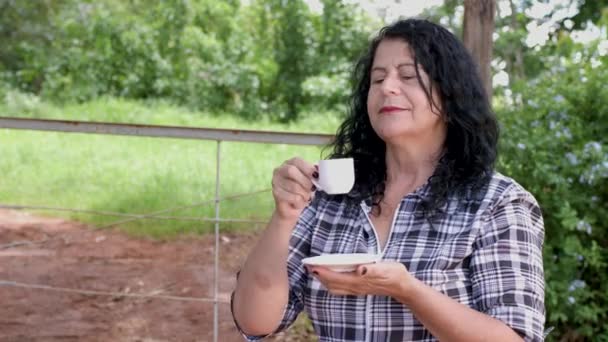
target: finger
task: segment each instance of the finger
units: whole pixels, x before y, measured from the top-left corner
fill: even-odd
[[[366,293],[363,287],[362,289],[360,282],[362,282],[355,272],[341,273],[332,271],[322,267],[316,267],[311,269],[313,275],[332,295],[361,295]]]
[[[311,190],[306,190],[297,183],[291,180],[283,178],[283,179],[280,178],[273,180],[273,189],[276,188],[283,190],[283,192],[298,196],[303,203],[308,203],[311,199],[312,195]]]
[[[293,192],[301,192],[304,194],[308,194],[314,190],[312,183],[304,173],[296,166],[292,164],[288,164],[292,161],[288,161],[274,171],[273,177],[273,181],[279,181],[282,185],[285,190]]]
[[[366,276],[368,272],[368,268],[367,265],[361,265],[357,268],[356,273],[357,275],[361,277]]]
[[[358,293],[349,290],[341,289],[328,289],[329,293],[333,295],[358,295]]]
[[[295,158],[287,162],[287,173],[289,178],[297,182],[305,189],[309,189],[308,191],[314,190],[313,186],[312,179],[317,171],[313,165],[299,158]]]
[[[305,267],[308,273],[314,275],[312,276],[316,276],[318,274],[315,270],[315,267],[313,266],[306,265]]]
[[[323,283],[327,290],[334,294],[347,295],[360,295],[367,294],[365,287],[360,286],[357,284],[346,284],[342,283],[334,284],[327,284]]]
[[[319,170],[318,169],[315,165],[308,162],[300,158],[292,158],[288,163],[297,167],[301,170],[303,174],[307,176],[308,178],[312,177],[314,172]]]
[[[300,194],[305,201],[310,200],[311,194],[311,189],[302,187],[298,182],[294,180],[290,174],[297,173],[301,173],[295,166],[291,165],[285,165],[284,165],[274,170],[272,181],[273,188],[276,187],[280,187],[284,190],[291,193]]]
[[[358,274],[365,273],[364,275],[370,277],[383,277],[388,272],[396,265],[401,265],[399,266],[404,267],[402,263],[398,262],[390,261],[379,261],[371,263],[360,265],[357,270]]]
[[[305,200],[303,196],[286,191],[279,186],[275,186],[277,187],[273,187],[273,196],[280,202],[286,202],[291,206],[296,209],[304,208],[308,204],[308,200]]]
[[[310,178],[300,170],[297,166],[293,165],[286,165],[284,168],[284,172],[283,177],[292,182],[299,187],[297,188],[302,190],[303,192],[308,193],[312,191],[316,190]]]
[[[355,272],[336,272],[326,268],[322,267],[316,267],[315,270],[317,278],[321,280],[322,279],[325,283],[332,284],[343,284],[347,286],[357,283],[358,279]]]

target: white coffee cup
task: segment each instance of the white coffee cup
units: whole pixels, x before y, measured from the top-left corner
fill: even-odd
[[[342,158],[338,159],[334,159],[320,160],[318,163],[318,179],[313,179],[313,184],[319,189],[329,194],[344,194],[350,192],[355,182],[354,163],[353,158]]]

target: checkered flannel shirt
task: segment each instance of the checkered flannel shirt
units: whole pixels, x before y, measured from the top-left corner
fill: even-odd
[[[291,236],[287,266],[290,287],[289,300],[276,333],[289,327],[301,311],[306,310],[320,341],[436,341],[435,337],[421,324],[407,307],[390,297],[370,295],[364,296],[343,296],[330,294],[318,280],[307,272],[301,262],[303,258],[329,253],[380,253],[383,260],[402,262],[413,275],[428,285],[457,301],[503,322],[528,341],[542,341],[545,318],[542,249],[544,237],[544,224],[539,207],[534,197],[513,180],[496,172],[487,186],[483,190],[457,198],[450,198],[431,222],[423,215],[422,200],[430,193],[428,184],[403,198],[394,218],[389,237],[384,250],[380,251],[376,234],[368,217],[371,207],[364,202],[359,206],[350,204],[343,198],[317,193],[314,200],[303,212]],[[251,342],[263,337],[243,335]]]

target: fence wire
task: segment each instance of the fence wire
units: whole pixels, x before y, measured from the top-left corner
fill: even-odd
[[[261,224],[266,224],[268,220],[234,219],[211,218],[205,217],[190,217],[168,216],[163,216],[159,214],[193,208],[217,203],[218,201],[214,200],[208,200],[193,204],[161,210],[156,212],[145,214],[121,213],[117,212],[69,208],[45,206],[22,205],[6,204],[0,204],[0,209],[23,210],[40,210],[57,211],[92,214],[94,215],[114,217],[126,217],[127,219],[96,227],[94,229],[106,229],[121,224],[142,219],[167,220],[176,220],[206,222],[248,223]],[[63,234],[52,238],[46,238],[36,241],[31,241],[27,240],[21,241],[16,241],[6,244],[0,245],[0,250],[27,245],[36,245],[54,241],[64,238]],[[270,191],[270,189],[265,189],[252,192],[231,195],[219,198],[219,202],[227,201],[252,196]],[[87,233],[85,231],[75,234],[75,235]]]
[[[225,300],[211,298],[178,296],[168,295],[154,294],[155,290],[148,294],[120,292],[110,292],[94,290],[66,288],[39,284],[24,283],[7,280],[0,280],[0,286],[20,288],[44,290],[74,294],[97,296],[107,296],[115,298],[127,297],[134,298],[159,299],[168,300],[199,302],[211,303],[220,302],[225,304],[230,302]]]
[[[185,206],[166,209],[159,211],[146,214],[124,213],[117,212],[70,208],[46,206],[23,205],[11,204],[0,204],[0,209],[25,210],[42,210],[81,213],[112,217],[122,217],[129,218],[129,220],[122,220],[97,228],[106,228],[135,220],[140,220],[144,219],[186,221],[221,222],[265,223],[265,220],[237,219],[229,219],[201,217],[173,216],[167,216],[159,215],[164,213],[194,208],[205,205],[213,204],[217,201],[213,199]],[[220,198],[219,202],[242,198],[268,192],[271,189],[265,189],[257,191],[237,194]]]

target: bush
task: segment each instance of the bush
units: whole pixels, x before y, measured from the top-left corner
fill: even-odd
[[[327,108],[337,110],[344,113],[349,100],[349,96],[351,89],[349,81],[350,77],[350,65],[342,62],[336,70],[329,74],[323,74],[307,78],[303,84],[303,93],[312,107],[327,109]]]
[[[42,1],[9,1],[0,13],[0,45],[7,47],[0,51],[0,77],[15,88],[59,102],[83,102],[105,96],[115,96],[136,99],[163,98],[175,103],[210,112],[234,112],[249,118],[264,116],[294,121],[300,113],[320,103],[333,107],[336,102],[343,102],[344,84],[343,70],[337,70],[344,62],[353,60],[365,45],[372,22],[353,6],[343,4],[342,0],[325,0],[323,13],[312,13],[303,1],[278,1],[254,0],[246,4],[236,1],[194,0],[168,0],[159,2],[106,0],[87,2],[73,0]],[[304,94],[303,84],[308,77],[308,93]]]
[[[502,126],[500,170],[517,180],[534,194],[542,207],[546,231],[544,255],[546,284],[547,327],[554,326],[558,329],[549,336],[549,341],[559,336],[575,340],[592,339],[596,341],[608,341],[608,176],[608,87],[607,58],[592,49],[575,55],[573,59],[554,60],[554,67],[529,84],[519,86],[514,93],[518,104],[497,112]]]

